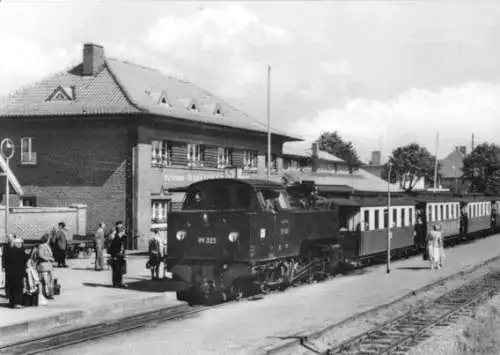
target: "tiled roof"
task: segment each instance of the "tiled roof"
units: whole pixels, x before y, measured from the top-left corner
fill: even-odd
[[[150,114],[260,132],[267,132],[267,125],[238,110],[229,104],[191,83],[167,75],[157,70],[115,59],[106,59],[104,67],[96,76],[82,75],[83,64],[58,73],[26,87],[0,100],[0,117],[33,117],[52,116],[130,114]],[[58,87],[75,89],[75,100],[46,100]],[[283,136],[291,140],[301,140],[277,129],[271,129],[271,133]],[[169,105],[158,104],[161,92],[166,94]],[[187,106],[194,100],[197,104],[198,112],[191,112]],[[221,109],[221,116],[213,115],[216,107]]]
[[[462,176],[463,159],[465,158],[465,154],[464,154],[458,150],[456,150],[451,153],[444,159],[440,161],[441,164],[440,173],[443,178],[453,178]]]
[[[51,76],[31,85],[25,87],[0,100],[0,116],[8,116],[12,117],[21,116],[49,116],[119,114],[136,113],[140,111],[131,104],[113,78],[111,73],[106,66],[97,76],[82,76],[82,64],[70,69]],[[59,86],[66,87],[74,87],[76,99],[60,101],[55,100],[47,101],[49,97]]]
[[[287,142],[283,144],[283,155],[287,155],[299,157],[312,157],[312,142]],[[346,162],[338,157],[334,155],[328,153],[324,151],[318,150],[318,158],[326,161],[333,162]]]
[[[164,116],[170,116],[195,121],[263,132],[267,132],[267,126],[262,122],[253,118],[190,82],[178,79],[165,74],[161,71],[114,59],[108,59],[107,64],[123,89],[136,105],[148,112]],[[171,106],[158,105],[150,93],[165,91]],[[200,112],[191,112],[188,107],[194,98]],[[222,111],[222,117],[215,116],[212,111],[218,103]],[[272,128],[271,133],[290,136],[286,133]]]

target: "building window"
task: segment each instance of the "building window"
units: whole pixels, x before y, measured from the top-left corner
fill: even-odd
[[[33,152],[33,149],[32,144],[33,138],[31,137],[24,137],[22,138],[21,139],[21,164],[28,165],[35,165],[37,162],[37,156],[36,152]]]
[[[295,159],[291,159],[289,162],[289,168],[294,170],[298,170],[300,167],[299,161]]]
[[[257,152],[255,151],[244,151],[243,158],[244,169],[247,170],[253,170],[257,169]]]
[[[187,144],[187,163],[189,167],[203,167],[205,158],[205,148],[203,145],[197,144]]]
[[[23,207],[36,207],[37,203],[36,196],[23,196],[21,202]]]
[[[430,204],[428,207],[428,222],[432,222],[433,218],[432,220],[432,207]]]
[[[171,209],[171,201],[169,200],[152,200],[151,205],[151,224],[154,225],[162,224],[163,225],[167,223],[167,216],[169,211],[170,213]]]
[[[222,168],[228,167],[232,166],[232,163],[233,153],[231,148],[228,148],[218,147],[217,152],[217,167],[221,169]]]
[[[275,154],[271,154],[271,171],[277,171],[277,155]],[[268,166],[268,157],[266,153],[266,169]]]
[[[152,167],[164,167],[172,165],[172,142],[168,141],[163,141],[154,140],[152,143]]]

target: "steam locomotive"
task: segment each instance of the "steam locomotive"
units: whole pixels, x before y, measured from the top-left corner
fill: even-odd
[[[190,287],[177,293],[178,299],[194,303],[212,304],[237,299],[276,288],[282,289],[297,283],[323,279],[338,272],[340,267],[347,265],[363,266],[387,253],[387,239],[389,223],[391,223],[391,253],[397,256],[406,255],[421,250],[424,246],[428,228],[434,223],[441,223],[446,242],[454,242],[491,232],[500,227],[499,202],[496,197],[477,195],[456,196],[439,194],[410,196],[402,195],[391,199],[391,211],[387,209],[387,197],[373,196],[352,196],[348,198],[329,196],[311,182],[304,182],[290,187],[264,180],[211,179],[194,183],[185,188],[175,190],[187,193],[181,211],[170,212],[168,220],[167,268],[176,279],[186,282]]]

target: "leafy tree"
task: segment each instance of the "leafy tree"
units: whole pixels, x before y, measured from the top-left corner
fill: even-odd
[[[473,192],[479,192],[499,195],[500,191],[500,147],[494,144],[483,143],[475,147],[475,149],[468,155],[464,158],[462,170],[464,179],[470,182],[470,190]]]
[[[328,153],[336,156],[346,161],[351,171],[356,170],[360,167],[361,161],[354,146],[352,142],[343,139],[338,132],[334,131],[335,132],[323,132],[320,136],[316,141],[318,144],[318,149],[324,151]]]
[[[420,179],[424,178],[426,182],[434,183],[435,157],[424,147],[422,147],[416,143],[413,143],[408,145],[394,149],[388,163],[385,164],[382,177],[386,179],[389,178],[391,183],[398,183],[401,189],[403,189],[408,192],[413,190]],[[388,177],[389,169],[391,172],[390,176]],[[439,163],[438,165],[438,172],[439,170]],[[392,166],[389,168],[389,164]]]

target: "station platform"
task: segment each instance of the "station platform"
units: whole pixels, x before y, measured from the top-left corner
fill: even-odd
[[[105,271],[94,271],[94,255],[86,259],[67,259],[68,268],[54,268],[54,275],[61,285],[61,294],[50,300],[46,306],[26,307],[19,309],[8,308],[8,300],[5,296],[5,289],[0,289],[0,345],[12,343],[16,340],[43,335],[49,332],[62,331],[79,325],[83,326],[105,320],[109,320],[167,307],[175,307],[186,306],[183,302],[177,301],[175,291],[180,284],[169,280],[151,281],[150,271],[146,268],[147,256],[133,254],[127,257],[127,273],[123,279],[128,288],[112,288],[111,268],[105,264]]]
[[[158,324],[150,328],[94,340],[90,343],[83,344],[58,351],[57,355],[86,354],[164,354],[265,354],[267,350],[290,341],[296,341],[297,336],[306,335],[342,321],[356,314],[396,300],[420,288],[449,276],[461,273],[500,255],[500,234],[446,249],[445,268],[430,271],[428,262],[423,260],[421,255],[396,261],[392,265],[391,273],[387,275],[385,265],[372,266],[355,273],[334,278],[325,282],[305,285],[277,293],[269,294],[259,299],[226,304],[219,307],[211,308],[192,317]],[[496,261],[487,266],[500,269],[500,261]]]

